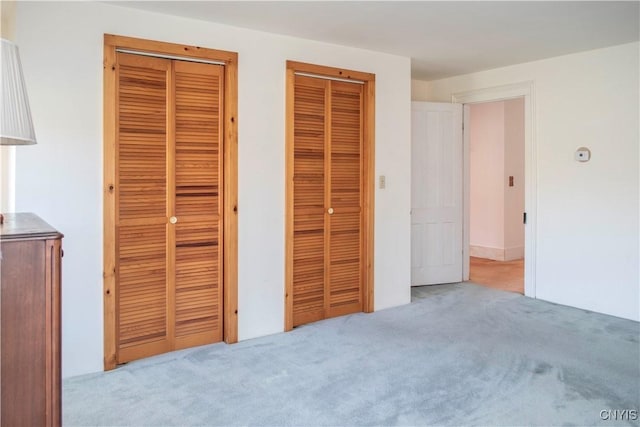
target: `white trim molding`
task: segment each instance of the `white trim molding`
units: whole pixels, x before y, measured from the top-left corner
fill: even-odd
[[[469,253],[470,257],[475,257],[484,259],[488,259],[498,261],[504,261],[505,255],[505,248],[497,248],[484,246],[474,245],[470,244],[469,247]]]
[[[475,245],[469,245],[469,254],[471,257],[475,257],[500,261],[510,261],[522,259],[524,256],[524,247],[498,248]]]
[[[452,94],[452,102],[465,105],[464,123],[469,123],[468,105],[473,104],[498,101],[522,97],[524,98],[525,146],[525,211],[527,215],[527,222],[525,228],[525,246],[524,250],[525,258],[525,270],[524,291],[526,296],[536,298],[536,248],[537,194],[537,154],[535,116],[535,85],[533,80],[519,83],[473,90]],[[469,261],[469,149],[468,126],[465,126],[464,133],[464,202],[464,241],[463,253],[464,278],[468,280]]]

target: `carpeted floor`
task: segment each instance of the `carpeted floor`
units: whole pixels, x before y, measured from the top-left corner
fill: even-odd
[[[267,425],[340,426],[363,425],[638,425],[638,421],[601,419],[601,410],[640,410],[640,328],[639,323],[530,299],[515,293],[497,291],[469,283],[415,288],[413,304],[368,314],[359,314],[326,320],[298,328],[291,332],[246,341],[233,345],[217,344],[167,354],[135,362],[112,371],[67,379],[63,385],[63,425]]]

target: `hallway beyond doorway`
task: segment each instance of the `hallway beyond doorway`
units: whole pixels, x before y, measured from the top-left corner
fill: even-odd
[[[509,261],[498,261],[487,259],[474,257],[470,257],[470,281],[476,284],[500,290],[524,294],[524,259]]]

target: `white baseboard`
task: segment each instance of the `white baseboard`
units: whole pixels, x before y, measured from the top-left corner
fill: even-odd
[[[519,247],[505,248],[504,253],[504,261],[509,261],[516,260],[524,258],[524,246]]]
[[[475,257],[500,261],[504,261],[504,249],[500,248],[486,247],[487,246],[470,245],[470,256]]]
[[[474,245],[470,245],[470,256],[475,257],[500,261],[508,261],[520,259],[524,257],[524,247],[504,248],[498,248]]]

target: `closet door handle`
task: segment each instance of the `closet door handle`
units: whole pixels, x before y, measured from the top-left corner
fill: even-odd
[[[327,212],[328,212],[329,215],[332,215],[334,213],[334,209],[332,208],[328,208]]]
[[[169,218],[169,222],[172,224],[176,224],[178,220],[177,217],[173,216]]]

